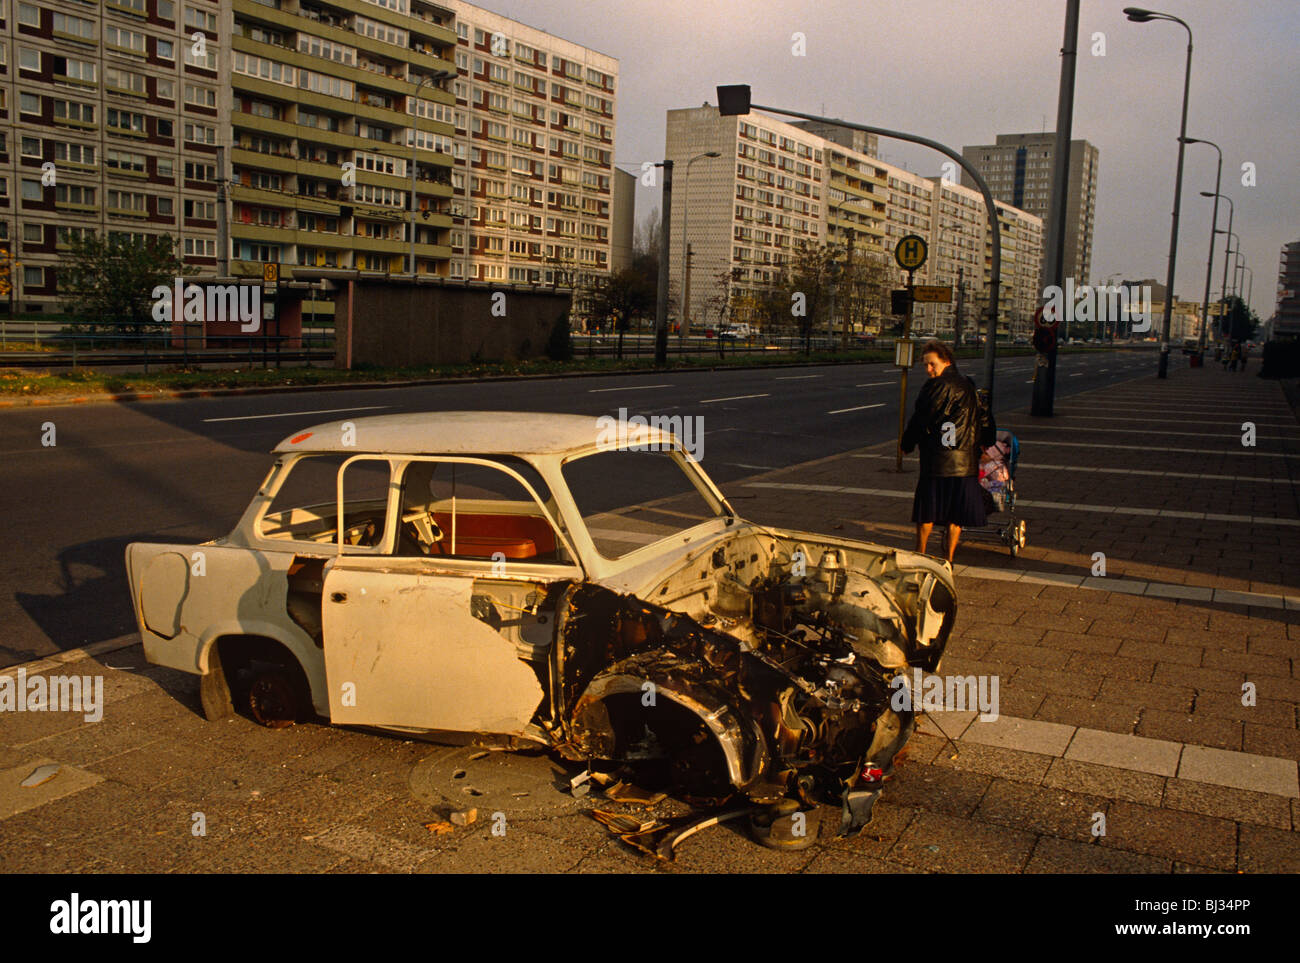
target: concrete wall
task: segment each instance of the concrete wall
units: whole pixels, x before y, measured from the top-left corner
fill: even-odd
[[[437,285],[396,280],[347,280],[343,280],[336,300],[336,367],[349,368],[361,365],[399,367],[526,359],[543,356],[555,320],[570,308],[569,292],[523,286],[474,284]]]

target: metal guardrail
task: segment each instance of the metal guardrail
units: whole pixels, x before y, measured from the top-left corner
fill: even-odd
[[[297,337],[263,334],[236,335],[174,334],[169,327],[139,330],[130,325],[111,323],[76,325],[0,319],[0,367],[30,368],[143,365],[146,374],[151,366],[181,366],[242,363],[266,367],[334,360],[333,332],[309,331]],[[33,350],[10,350],[10,345],[30,345]]]

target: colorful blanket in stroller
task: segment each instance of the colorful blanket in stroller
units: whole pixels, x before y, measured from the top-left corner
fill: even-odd
[[[1008,466],[1012,450],[1010,440],[1000,439],[981,453],[979,476],[980,484],[987,493],[986,508],[991,504],[991,511],[1002,511],[1006,509],[1007,484],[1012,476]]]

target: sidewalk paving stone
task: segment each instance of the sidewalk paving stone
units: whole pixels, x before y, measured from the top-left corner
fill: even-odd
[[[964,741],[1052,756],[1062,756],[1075,732],[1074,726],[1005,716],[995,721],[972,724],[963,737]]]
[[[1169,740],[1173,743],[1193,743],[1231,750],[1240,750],[1242,746],[1242,723],[1220,718],[1154,709],[1145,709],[1137,730],[1137,735],[1152,740]]]
[[[1295,800],[1264,793],[1171,777],[1167,782],[1161,804],[1163,808],[1180,810],[1242,822],[1269,826],[1289,831],[1292,825],[1290,807]]]
[[[1121,799],[1153,806],[1160,806],[1167,780],[1163,776],[1105,765],[1081,762],[1067,758],[1058,758],[1053,761],[1043,781],[1043,785],[1071,790],[1088,792],[1114,799]]]
[[[1073,735],[1068,747],[1061,755],[1068,760],[1102,764],[1165,776],[1176,774],[1178,759],[1182,748],[1180,743],[1084,728],[1080,728]],[[1138,735],[1144,735],[1139,726]]]
[[[1108,811],[1106,821],[1106,835],[1099,839],[1099,845],[1136,853],[1192,863],[1218,869],[1234,870],[1237,863],[1237,828],[1233,821],[1120,801],[1113,804]]]
[[[1239,856],[1239,868],[1244,872],[1290,874],[1300,873],[1300,833],[1282,831],[1274,828],[1242,824],[1240,833]]]
[[[1177,775],[1181,779],[1227,786],[1231,788],[1267,793],[1282,797],[1300,798],[1300,780],[1294,760],[1221,750],[1208,747],[1188,745],[1184,748]]]
[[[1036,838],[1030,833],[940,813],[922,812],[908,827],[890,853],[891,858],[934,872],[959,873],[1007,873],[1021,871],[1027,862]]]
[[[1173,865],[1170,860],[1102,847],[1093,843],[1086,843],[1046,836],[1040,836],[1024,872],[1039,874],[1089,873],[1094,874],[1169,874]]]

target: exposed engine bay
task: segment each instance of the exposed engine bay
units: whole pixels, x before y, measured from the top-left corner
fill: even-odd
[[[613,760],[632,765],[648,782],[657,781],[691,795],[716,798],[739,794],[760,805],[793,798],[810,807],[816,801],[841,803],[843,833],[864,825],[894,758],[914,730],[914,714],[891,709],[889,681],[898,673],[937,670],[956,613],[950,575],[926,558],[768,534],[744,534],[684,566],[649,595],[672,598],[671,608],[590,584],[571,586],[561,607],[555,673],[561,684],[552,704],[566,708],[549,726],[561,752],[574,761]],[[923,562],[913,568],[900,563],[899,554]]]

